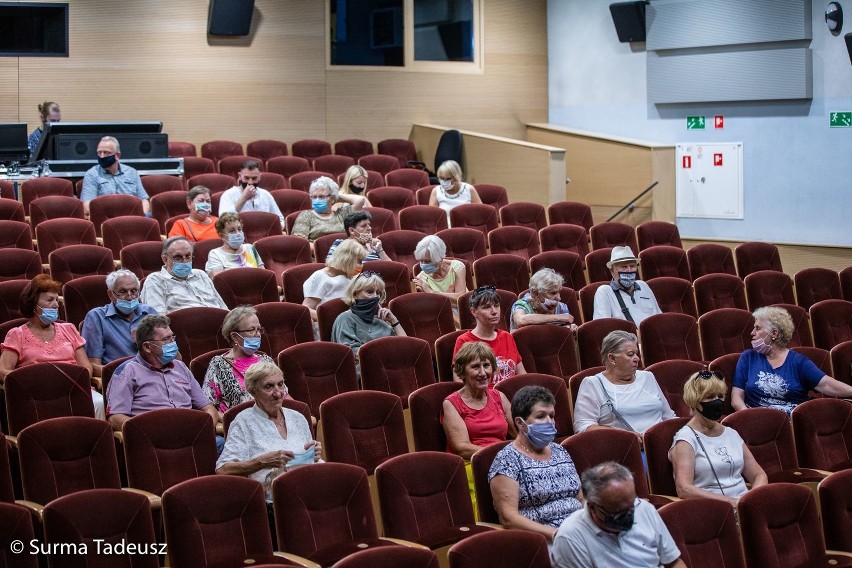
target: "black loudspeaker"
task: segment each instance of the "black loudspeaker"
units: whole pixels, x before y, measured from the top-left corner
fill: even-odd
[[[249,36],[254,5],[254,0],[210,0],[208,19],[208,34],[226,36]]]
[[[848,54],[850,58],[850,63],[852,63],[852,33],[847,33],[844,37]]]
[[[156,159],[168,157],[168,138],[167,134],[144,133],[136,134],[129,133],[117,135],[121,149],[121,159]],[[54,159],[59,160],[97,160],[97,147],[102,137],[100,134],[61,134],[55,136]]]
[[[646,1],[632,1],[611,4],[609,7],[614,24],[618,35],[619,41],[623,43],[632,42],[643,42],[646,40],[645,17]]]

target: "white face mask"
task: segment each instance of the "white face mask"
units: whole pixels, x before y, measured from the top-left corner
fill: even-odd
[[[451,189],[453,184],[453,180],[440,180],[440,185],[442,189],[446,191]]]

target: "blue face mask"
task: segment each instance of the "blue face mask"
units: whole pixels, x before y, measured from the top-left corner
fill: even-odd
[[[139,303],[138,299],[129,300],[123,299],[118,299],[115,303],[116,310],[122,314],[127,315],[134,312]]]
[[[192,262],[173,262],[172,274],[179,278],[186,278],[192,271]]]
[[[323,198],[324,199],[316,198],[312,198],[312,209],[317,213],[326,213],[328,210],[328,200]]]
[[[208,213],[212,211],[212,204],[209,202],[197,202],[194,204],[196,212],[208,212]]]
[[[158,361],[164,365],[170,364],[176,357],[178,353],[178,347],[176,342],[172,341],[161,346],[162,354],[157,356]]]
[[[636,280],[636,271],[632,272],[622,272],[618,274],[618,279],[619,283],[622,288],[627,289],[631,288],[634,284]]]
[[[50,325],[58,319],[58,308],[43,308],[39,307],[40,311],[39,316],[40,320],[46,325]]]
[[[420,266],[422,271],[427,274],[432,274],[437,271],[439,267],[439,263],[427,263],[421,261]]]
[[[538,423],[528,424],[527,437],[534,448],[540,450],[548,446],[554,439],[557,432],[554,422],[547,422],[545,423]]]
[[[293,458],[286,465],[287,468],[302,465],[306,465],[311,464],[315,462],[315,446],[311,446],[309,449],[301,453],[296,453]]]
[[[227,236],[227,241],[229,246],[234,249],[238,249],[241,248],[245,240],[245,236],[243,232],[237,233],[229,233]]]
[[[261,337],[244,337],[243,340],[242,349],[245,353],[249,355],[253,355],[260,347],[261,343]]]

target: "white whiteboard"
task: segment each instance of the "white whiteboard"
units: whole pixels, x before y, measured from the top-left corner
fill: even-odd
[[[743,146],[741,142],[729,143],[693,143],[676,145],[676,217],[699,218],[743,219]]]

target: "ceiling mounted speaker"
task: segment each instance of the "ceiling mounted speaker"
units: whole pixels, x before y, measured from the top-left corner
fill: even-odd
[[[250,32],[254,4],[254,0],[210,0],[208,19],[208,34],[224,36],[247,36]]]
[[[618,35],[619,41],[623,43],[632,42],[644,42],[646,38],[645,17],[646,1],[632,1],[630,2],[622,2],[611,4],[609,7],[614,24]]]

